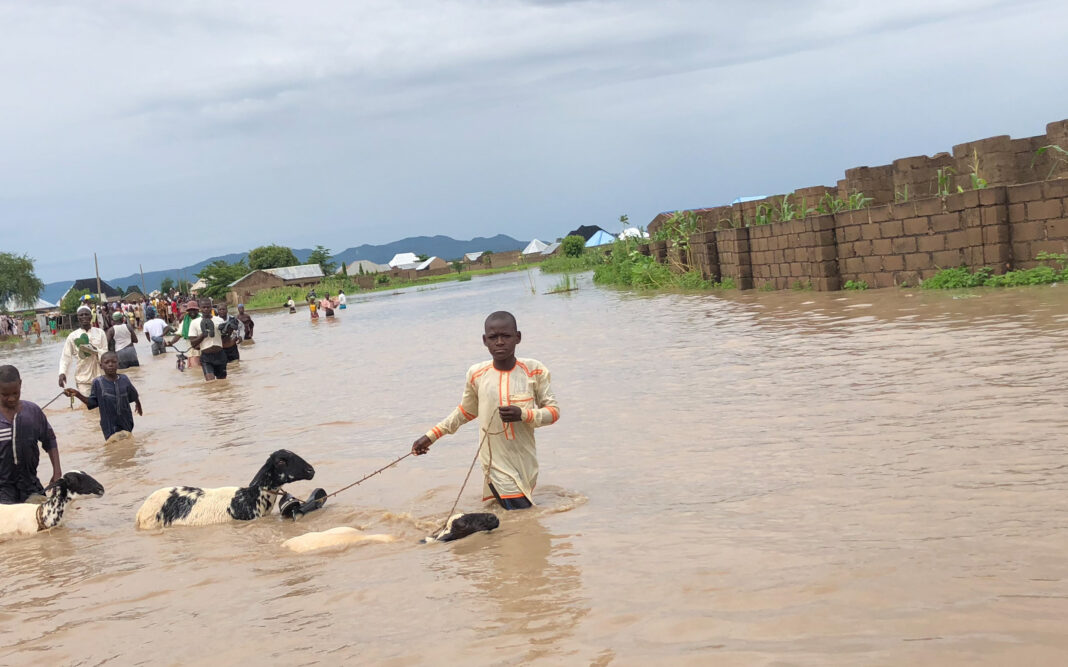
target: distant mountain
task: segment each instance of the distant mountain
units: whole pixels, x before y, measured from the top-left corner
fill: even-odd
[[[441,235],[411,237],[382,245],[365,244],[336,253],[332,258],[335,262],[350,263],[357,260],[364,259],[377,263],[387,263],[396,253],[407,252],[441,257],[449,260],[459,258],[469,252],[485,251],[502,252],[522,249],[526,244],[502,233],[492,237],[478,237],[465,241]],[[175,281],[179,275],[195,283],[195,275],[208,265],[220,259],[232,263],[248,257],[246,253],[232,253],[210,258],[189,266],[164,270],[145,272],[144,279],[146,288],[150,291],[157,289],[164,278],[169,276]],[[56,303],[75,281],[65,280],[46,284],[40,298]],[[140,273],[117,278],[104,278],[108,283],[124,292],[131,285],[141,286]],[[300,262],[305,262],[313,250],[293,248],[293,252]]]

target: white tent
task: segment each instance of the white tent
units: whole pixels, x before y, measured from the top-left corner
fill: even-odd
[[[417,255],[409,252],[410,253],[398,253],[390,260],[388,264],[391,268],[395,268],[401,265],[414,263],[418,264],[420,261]]]
[[[636,227],[630,227],[623,230],[619,236],[618,239],[633,238],[649,238],[649,234]]]
[[[538,253],[540,253],[546,249],[549,245],[535,238],[521,251],[523,255]]]

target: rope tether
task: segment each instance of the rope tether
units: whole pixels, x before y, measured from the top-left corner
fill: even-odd
[[[58,399],[64,395],[64,391],[62,391],[49,401],[43,405],[41,407],[42,410],[50,405]]]
[[[507,427],[502,424],[502,431],[490,433],[488,430],[482,430],[482,434],[479,445],[460,490],[455,500],[440,529],[435,532],[439,533],[445,529],[456,508],[468,482],[476,461],[478,460],[482,447],[486,442],[489,435],[499,435],[505,433]],[[484,476],[488,478],[488,471],[492,466],[492,446],[489,447],[490,457],[490,461]],[[489,426],[495,416],[499,418],[499,412],[494,412],[490,418]]]

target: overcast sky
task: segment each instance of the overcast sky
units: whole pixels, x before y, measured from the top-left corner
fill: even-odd
[[[838,180],[846,168],[948,150],[953,144],[998,134],[1042,135],[1046,123],[1068,117],[1068,2],[1019,0],[702,2],[442,0],[302,2],[280,1],[0,2],[0,250],[31,254],[45,282],[93,275],[92,252],[99,253],[103,277],[173,267],[266,243],[333,249],[439,232],[459,239],[498,233],[550,240],[585,222],[616,230],[621,213],[644,225],[660,211],[717,205],[742,195],[771,194]]]

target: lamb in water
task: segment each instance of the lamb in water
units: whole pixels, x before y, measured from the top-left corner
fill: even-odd
[[[271,454],[247,487],[200,488],[185,486],[176,486],[157,490],[148,497],[137,513],[136,526],[141,529],[166,527],[173,525],[204,525],[229,522],[233,520],[246,521],[256,519],[269,513],[273,507],[280,488],[289,482],[313,479],[315,469],[299,456],[287,450],[278,450]]]
[[[21,535],[30,535],[53,528],[60,523],[67,505],[80,497],[87,496],[101,497],[105,490],[99,482],[86,473],[78,471],[70,471],[65,474],[46,491],[46,499],[42,504],[24,503],[0,505],[0,536]]]

